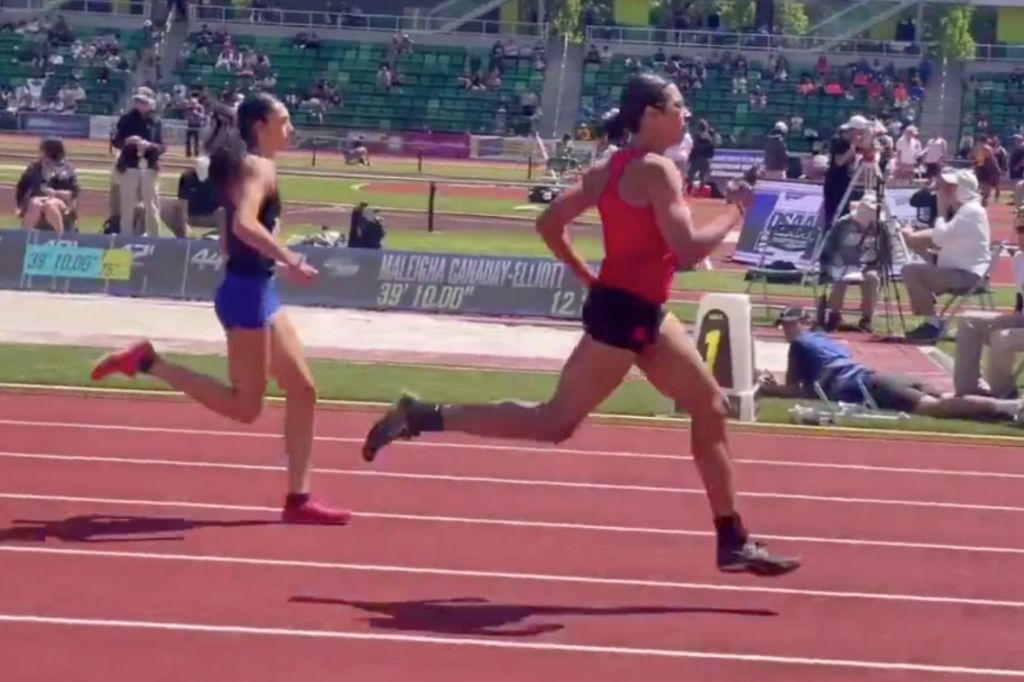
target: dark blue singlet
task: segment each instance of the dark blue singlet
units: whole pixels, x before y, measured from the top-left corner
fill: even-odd
[[[231,201],[225,201],[226,239],[227,253],[224,278],[216,293],[215,308],[218,318],[225,329],[239,328],[256,329],[266,327],[280,306],[274,277],[275,263],[242,241],[231,229],[237,207]],[[258,214],[259,222],[271,233],[275,232],[278,218],[281,212],[281,202],[275,187],[274,193],[264,199]]]

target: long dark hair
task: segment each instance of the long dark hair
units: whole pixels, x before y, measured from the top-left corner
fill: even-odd
[[[266,121],[279,100],[266,93],[260,93],[244,100],[238,107],[232,122],[225,122],[210,140],[210,178],[225,198],[229,191],[235,187],[241,178],[245,157],[256,144],[255,126],[258,121]]]
[[[618,112],[611,120],[605,122],[605,129],[610,139],[622,139],[627,131],[634,134],[638,132],[642,119],[647,107],[654,107],[663,108],[666,101],[665,90],[671,83],[660,76],[650,73],[646,73],[632,76],[622,90]]]

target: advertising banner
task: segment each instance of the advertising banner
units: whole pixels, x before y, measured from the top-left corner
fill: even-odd
[[[402,138],[403,155],[416,155],[421,152],[424,157],[465,159],[470,157],[470,136],[466,134],[442,133],[432,133],[409,131],[401,134]]]
[[[279,289],[283,302],[296,305],[524,317],[579,319],[586,291],[566,267],[554,259],[296,246],[321,273],[310,285],[296,285],[281,279]],[[71,234],[58,238],[51,232],[0,231],[0,288],[75,293],[102,293],[127,296],[211,300],[223,276],[218,241]]]
[[[762,253],[766,254],[766,263],[777,261],[790,262],[800,268],[807,267],[823,226],[823,190],[821,185],[797,182],[759,181],[756,187],[754,204],[746,216],[732,259],[743,264],[759,264]],[[885,191],[885,202],[892,216],[899,221],[909,223],[916,216],[916,210],[908,204],[914,189],[895,188]],[[767,237],[771,227],[775,228],[769,245]]]
[[[42,136],[53,136],[63,138],[88,138],[90,131],[89,117],[84,115],[24,112],[20,114],[20,127],[26,133]]]

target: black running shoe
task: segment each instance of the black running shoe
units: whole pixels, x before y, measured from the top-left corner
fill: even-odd
[[[717,563],[720,571],[730,573],[739,573],[746,572],[759,576],[781,576],[797,570],[801,564],[799,558],[788,558],[772,556],[763,545],[753,540],[748,539],[743,545],[733,546],[719,546],[717,554]]]
[[[419,434],[410,426],[408,418],[410,411],[414,409],[419,405],[419,401],[413,396],[405,394],[397,402],[369,431],[364,442],[363,451],[364,461],[373,462],[378,452],[387,445],[397,440],[408,440]]]

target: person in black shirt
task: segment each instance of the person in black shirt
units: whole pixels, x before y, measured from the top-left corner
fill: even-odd
[[[706,119],[701,119],[697,126],[697,131],[693,138],[694,145],[690,155],[687,176],[687,187],[693,187],[694,183],[706,184],[710,178],[710,165],[715,153],[715,132]]]
[[[62,140],[55,138],[47,138],[40,143],[40,158],[28,166],[17,183],[15,194],[15,201],[25,229],[50,230],[62,235],[66,227],[73,229],[76,213],[75,208],[80,189],[75,169],[65,160],[65,150]]]
[[[1013,188],[1013,204],[1015,208],[1019,210],[1024,202],[1024,136],[1015,134],[1012,138],[1008,161],[1009,173],[1009,177],[1012,182]]]
[[[133,109],[120,117],[116,124],[112,144],[121,151],[116,163],[117,179],[119,187],[119,214],[121,218],[120,232],[124,235],[135,234],[133,219],[136,205],[142,201],[146,236],[159,237],[159,159],[165,149],[162,139],[161,125],[155,114],[155,101],[152,91],[148,88],[142,87],[137,90],[133,98]]]
[[[219,192],[209,176],[210,160],[208,156],[202,156],[196,159],[195,168],[184,171],[179,178],[177,200],[174,204],[170,218],[166,223],[177,237],[190,237],[191,227],[203,227],[220,229],[223,225],[224,213]]]
[[[848,123],[843,125],[831,140],[829,150],[829,164],[824,183],[823,194],[824,230],[830,229],[840,207],[841,202],[853,179],[853,175],[856,164],[856,156],[864,131],[870,123],[861,116],[854,116]],[[860,197],[852,194],[848,201],[852,201]]]

